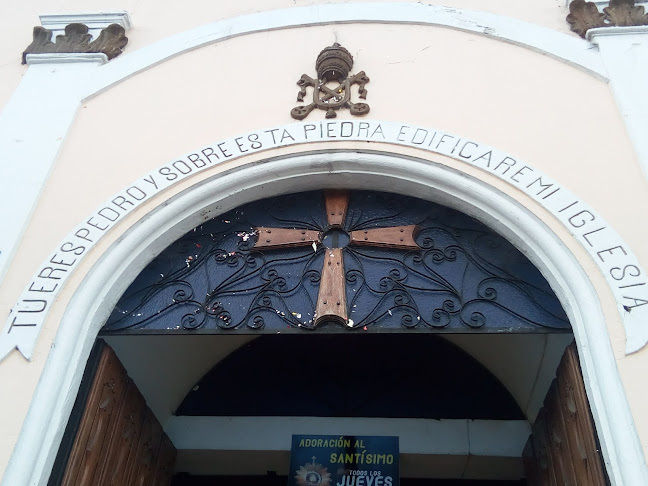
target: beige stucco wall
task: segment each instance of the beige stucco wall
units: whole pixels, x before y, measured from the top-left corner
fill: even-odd
[[[57,2],[34,0],[29,2],[12,3],[10,11],[4,11],[3,41],[0,46],[0,109],[2,109],[19,83],[27,67],[20,64],[22,51],[32,42],[32,26],[40,25],[39,15],[57,13],[89,13],[125,10],[131,17],[134,27],[128,34],[129,40],[128,51],[133,51],[167,37],[211,22],[264,11],[293,8],[321,3],[317,0],[265,0],[261,2],[252,0],[226,1],[193,1],[185,11],[173,2],[126,0],[117,3],[104,0],[66,0]],[[439,4],[451,7],[470,9],[493,13],[545,26],[558,31],[570,32],[564,19],[569,11],[562,0],[535,0],[531,2],[517,2],[513,0],[448,0]],[[325,3],[349,3],[345,0],[333,0]],[[356,3],[368,3],[366,0]],[[392,3],[404,2],[397,0]]]
[[[262,128],[291,123],[290,110],[296,103],[296,81],[303,72],[313,75],[314,59],[320,49],[338,40],[355,55],[355,70],[364,70],[370,77],[367,102],[371,105],[370,119],[389,120],[439,129],[483,142],[514,155],[551,176],[589,204],[613,225],[646,267],[648,263],[647,228],[638,221],[639,210],[648,204],[648,185],[642,175],[608,86],[575,68],[520,47],[448,29],[418,26],[364,24],[306,28],[254,34],[189,52],[139,74],[83,104],[40,199],[21,246],[0,289],[0,314],[6,316],[34,271],[74,226],[83,220],[105,200],[137,178],[183,154],[220,139]],[[92,264],[119,235],[168,196],[228,167],[224,163],[185,181],[141,207],[120,224],[88,256],[57,301],[40,336],[32,362],[27,362],[16,352],[0,363],[0,384],[13,392],[0,400],[0,472],[6,466],[67,302]],[[476,168],[440,156],[433,159],[479,177],[524,203],[542,217],[577,257],[600,293],[617,362],[645,452],[648,448],[648,395],[644,394],[642,370],[648,366],[648,349],[625,357],[623,329],[609,288],[588,254],[549,213],[517,189]],[[129,34],[132,49],[197,24],[235,14],[228,9],[197,8],[190,17],[177,19],[157,4],[133,2],[132,17],[138,28]],[[524,9],[513,2],[492,2],[477,7],[516,16],[566,30],[550,12],[561,10],[558,2],[539,2]],[[383,150],[431,159],[430,155],[414,149],[361,142],[337,142],[305,147],[291,147],[241,158],[231,164],[245,164],[271,156],[315,149],[342,148]],[[237,13],[253,11],[252,3],[239,3]],[[307,120],[323,120],[323,112],[314,111]],[[275,2],[272,7],[289,6],[292,2]],[[473,9],[476,2],[456,2]],[[65,8],[79,8],[71,1]]]

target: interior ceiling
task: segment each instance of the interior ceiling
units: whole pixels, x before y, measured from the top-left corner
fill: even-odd
[[[184,398],[206,373],[224,358],[239,347],[257,337],[252,335],[179,335],[173,336],[151,335],[139,335],[121,336],[114,335],[103,337],[114,349],[145,398],[149,406],[163,425],[171,418]],[[528,419],[532,422],[541,406],[565,347],[573,340],[572,334],[444,334],[443,338],[457,345],[488,369],[510,392]]]
[[[351,333],[308,333],[284,335],[267,334],[237,349],[213,367],[187,395],[175,413],[179,416],[232,417],[330,417],[499,420],[523,420],[524,416],[512,396],[493,375],[460,348],[432,333]]]

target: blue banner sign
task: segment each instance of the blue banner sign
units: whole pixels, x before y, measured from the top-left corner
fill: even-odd
[[[288,486],[399,486],[399,437],[372,436],[293,435],[290,468],[288,478]]]

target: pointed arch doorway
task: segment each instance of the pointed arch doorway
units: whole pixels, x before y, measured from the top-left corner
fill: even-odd
[[[116,307],[103,332],[108,334],[226,334],[343,332],[388,337],[390,333],[419,332],[489,335],[504,333],[538,336],[546,334],[569,335],[569,325],[557,299],[538,271],[514,247],[482,225],[461,214],[424,201],[375,193],[326,192],[284,197],[251,204],[219,217],[217,221],[196,228],[153,261],[139,276]],[[536,470],[539,478],[552,474],[576,476],[578,468],[569,468],[567,458],[574,459],[585,450],[577,439],[583,435],[583,424],[578,424],[578,438],[573,433],[570,441],[553,452],[540,438],[527,447],[540,462],[528,461],[527,471]],[[551,409],[555,421],[534,433],[541,438],[552,427],[554,437],[568,425],[559,406]],[[476,401],[457,392],[443,402],[457,406]],[[414,413],[413,418],[448,419],[448,410],[425,416],[424,407]],[[594,439],[590,437],[585,457],[589,465],[595,463]],[[405,418],[405,413],[390,407],[376,417]],[[582,393],[577,402],[581,419],[588,414],[581,380]],[[564,388],[573,391],[575,382],[570,375]],[[201,380],[195,391],[203,394],[207,388]],[[465,413],[467,421],[478,418],[474,411]],[[353,416],[371,416],[367,409]],[[175,416],[183,416],[184,401]],[[214,417],[213,409],[201,414]],[[546,456],[555,460],[547,467]],[[561,402],[556,394],[550,401]],[[275,226],[265,223],[269,216]],[[130,352],[122,350],[128,361]],[[572,402],[566,405],[574,413]],[[255,412],[263,415],[263,406]],[[580,474],[592,474],[591,468]]]

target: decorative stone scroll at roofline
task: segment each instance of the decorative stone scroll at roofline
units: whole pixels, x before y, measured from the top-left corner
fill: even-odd
[[[51,41],[52,31],[41,26],[33,27],[33,42],[24,50],[21,63],[26,64],[27,54],[70,53],[104,53],[109,61],[121,54],[128,42],[123,26],[116,24],[110,24],[102,30],[94,41],[88,27],[81,23],[72,23],[65,26],[64,34],[56,36],[55,42]]]
[[[570,12],[566,18],[571,27],[572,31],[585,38],[586,33],[589,29],[605,27],[619,27],[648,25],[648,17],[643,6],[635,6],[635,0],[610,0],[609,6],[603,8],[603,12],[601,13],[595,3],[582,0],[573,0],[569,6]]]

